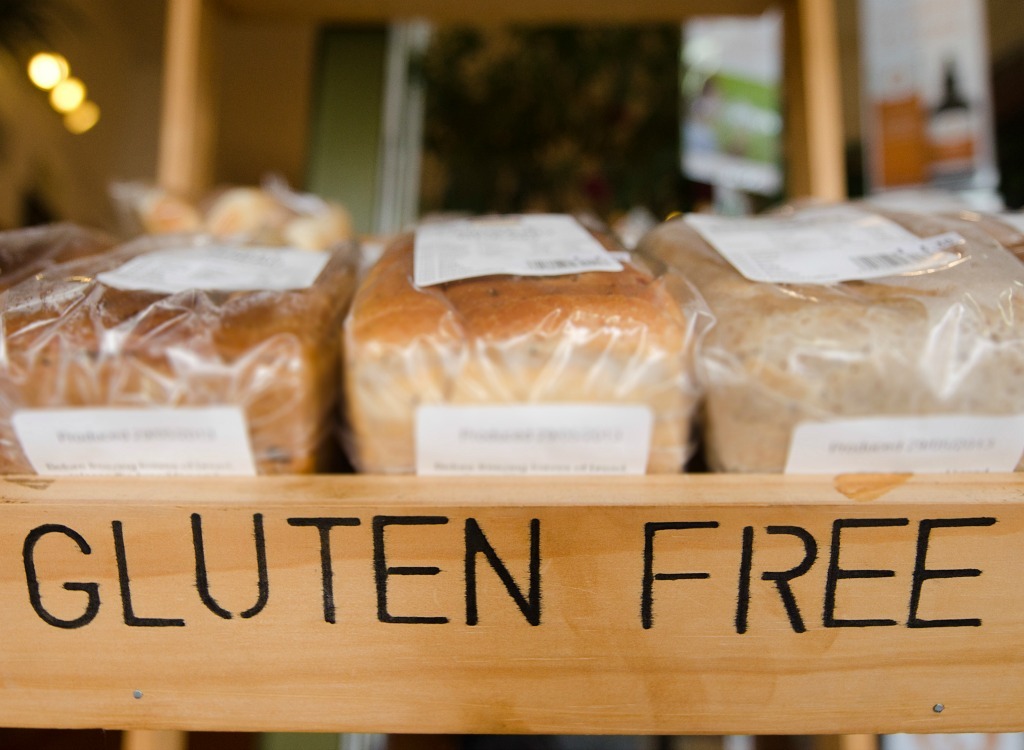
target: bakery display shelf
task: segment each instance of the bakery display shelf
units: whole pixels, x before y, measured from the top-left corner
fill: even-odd
[[[1024,588],[1019,586],[1024,540],[1024,477],[1016,475],[756,476],[696,474],[631,478],[431,478],[337,475],[300,477],[131,479],[6,477],[0,497],[3,677],[0,722],[6,726],[167,730],[360,731],[401,733],[762,734],[1013,731],[1024,730]]]
[[[66,479],[7,477],[1,492],[4,673],[0,723],[11,726],[124,728],[126,749],[184,748],[181,732],[191,730],[593,734],[845,734],[841,748],[883,732],[1022,731],[1024,592],[1017,586],[1024,533],[1024,477],[994,475],[812,477],[695,475],[624,478],[439,479],[371,476],[262,477],[251,479]],[[702,13],[761,13],[770,5],[783,9],[786,29],[787,187],[790,197],[842,198],[845,186],[835,10],[832,0],[638,0],[632,3],[532,0],[496,5],[468,0],[169,0],[158,179],[167,188],[197,195],[210,183],[219,100],[212,89],[221,30],[242,23],[382,23],[419,17],[439,23],[679,22]]]

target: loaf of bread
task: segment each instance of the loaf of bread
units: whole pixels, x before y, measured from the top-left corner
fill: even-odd
[[[333,428],[338,389],[336,336],[354,286],[355,262],[351,249],[334,252],[311,287],[284,291],[201,291],[193,289],[174,293],[128,291],[101,283],[95,277],[158,249],[210,243],[208,237],[141,239],[103,255],[53,266],[0,294],[0,319],[3,339],[0,354],[0,473],[32,472],[11,420],[22,409],[70,407],[169,407],[240,406],[246,420],[254,462],[259,474],[309,472],[323,467],[317,462],[336,438]]]
[[[418,405],[480,405],[568,403],[644,405],[654,417],[647,472],[681,472],[690,452],[689,423],[696,401],[691,369],[693,343],[707,313],[670,279],[656,278],[636,263],[626,261],[621,272],[593,272],[547,277],[492,275],[424,287],[413,284],[414,236],[409,233],[392,242],[358,288],[344,328],[344,378],[350,459],[358,470],[374,473],[412,473],[416,470],[415,422]]]
[[[976,225],[941,216],[890,214],[890,218],[922,238],[954,230],[966,239],[959,262],[932,272],[820,285],[759,283],[745,279],[684,220],[669,221],[649,233],[641,243],[640,252],[683,270],[705,298],[717,322],[704,339],[697,359],[706,395],[704,442],[708,463],[715,470],[734,472],[783,472],[793,432],[800,423],[859,417],[934,415],[1010,415],[1024,413],[1024,265]]]
[[[114,240],[103,232],[70,223],[56,223],[0,232],[0,290],[5,289],[51,264],[65,262],[103,252],[114,245]]]

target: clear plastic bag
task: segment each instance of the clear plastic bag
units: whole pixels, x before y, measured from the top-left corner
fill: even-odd
[[[140,234],[205,233],[234,241],[284,245],[308,250],[321,251],[352,240],[354,234],[350,214],[343,205],[312,194],[293,191],[280,177],[270,176],[259,186],[234,186],[211,192],[200,201],[194,202],[156,185],[142,182],[122,182],[111,185],[111,193],[125,234],[131,236]]]
[[[124,407],[128,408],[238,406],[245,416],[255,466],[259,473],[308,472],[326,467],[321,457],[330,452],[337,397],[337,333],[354,284],[356,257],[351,247],[334,251],[311,287],[284,291],[202,291],[194,289],[176,292],[128,291],[103,284],[95,277],[158,250],[207,247],[215,242],[207,236],[180,236],[139,239],[101,256],[51,266],[0,295],[0,473],[33,472],[11,420],[21,410],[67,407]]]
[[[7,288],[50,264],[64,262],[100,253],[115,245],[115,240],[103,232],[70,223],[56,223],[0,232],[0,290]]]
[[[656,277],[635,260],[625,261],[621,272],[589,272],[547,277],[492,275],[423,287],[413,283],[414,234],[406,234],[393,241],[359,286],[344,328],[344,379],[347,423],[346,442],[350,458],[358,470],[373,473],[413,473],[416,469],[416,412],[421,405],[628,404],[649,408],[654,417],[647,472],[679,472],[691,454],[690,421],[698,399],[692,372],[692,348],[710,320],[703,302],[676,273]],[[608,249],[622,251],[605,233],[594,233]]]
[[[792,433],[799,423],[858,417],[930,415],[1007,415],[1024,413],[1024,266],[976,224],[944,216],[888,213],[888,217],[921,238],[954,231],[966,238],[957,262],[931,272],[828,284],[758,283],[745,279],[683,219],[662,224],[641,241],[640,252],[684,271],[705,298],[716,320],[697,357],[705,391],[704,436],[708,464],[715,470],[734,472],[779,472],[785,469]]]
[[[954,220],[976,224],[979,229],[992,237],[1020,259],[1024,261],[1024,232],[1021,228],[1024,224],[1020,216],[1014,216],[965,210],[946,214]]]

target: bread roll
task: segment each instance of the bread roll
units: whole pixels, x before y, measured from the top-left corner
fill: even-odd
[[[337,332],[354,284],[354,259],[349,252],[335,252],[311,288],[288,291],[223,292],[190,290],[172,294],[117,289],[94,280],[97,274],[117,267],[150,251],[191,242],[200,247],[208,239],[143,239],[104,256],[54,266],[0,295],[3,347],[0,356],[0,473],[32,472],[12,426],[12,415],[19,409],[87,406],[160,407],[239,405],[245,415],[257,471],[264,474],[314,471],[329,439],[337,396]]]
[[[669,222],[652,231],[641,243],[640,252],[683,270],[705,298],[717,321],[704,340],[697,360],[706,392],[705,441],[708,463],[716,470],[735,472],[781,472],[785,469],[792,431],[801,422],[858,417],[948,414],[1005,415],[1024,413],[1024,265],[976,226],[947,217],[892,214],[891,218],[922,238],[954,230],[966,238],[962,262],[935,272],[822,285],[771,284],[747,281],[683,219]]]
[[[650,407],[655,418],[647,471],[680,472],[689,454],[689,421],[697,399],[691,376],[691,347],[706,317],[692,296],[684,307],[687,290],[673,286],[674,280],[655,277],[635,263],[625,263],[622,272],[594,272],[548,277],[493,275],[419,288],[413,282],[414,237],[410,234],[393,241],[360,285],[344,327],[344,377],[350,458],[359,471],[378,473],[412,473],[416,466],[414,427],[419,404],[479,405],[561,403],[632,404]]]
[[[140,182],[113,183],[111,193],[125,235],[134,236],[141,234],[204,233],[241,243],[292,247],[320,252],[352,241],[355,235],[350,213],[345,206],[312,194],[293,192],[283,181],[267,179],[265,186],[233,186],[212,191],[197,203],[161,187]]]

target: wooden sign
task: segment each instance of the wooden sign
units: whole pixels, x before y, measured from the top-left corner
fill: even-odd
[[[694,475],[632,479],[454,480],[338,476],[205,480],[4,479],[0,499],[0,723],[10,726],[473,733],[798,733],[1012,731],[1024,729],[1024,586],[1024,477],[993,476],[792,478]]]

